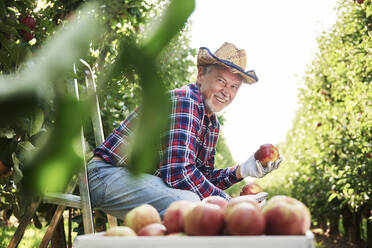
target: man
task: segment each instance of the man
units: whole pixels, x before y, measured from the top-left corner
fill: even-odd
[[[108,138],[105,142],[94,150],[94,158],[89,162],[88,173],[91,196],[93,206],[101,209],[110,214],[122,219],[129,210],[144,203],[151,204],[163,215],[167,207],[174,201],[183,199],[196,202],[211,195],[218,195],[228,200],[231,198],[223,190],[240,181],[246,176],[261,177],[279,167],[281,158],[263,168],[259,161],[255,160],[253,155],[245,162],[239,165],[221,169],[214,169],[215,149],[220,127],[215,113],[221,111],[233,101],[242,83],[254,84],[258,80],[254,71],[245,71],[246,57],[244,50],[240,50],[230,43],[225,43],[213,54],[205,47],[200,48],[197,60],[198,71],[196,84],[190,84],[171,91],[172,109],[170,116],[170,125],[160,153],[160,162],[158,169],[154,175],[145,174],[138,178],[133,178],[126,167],[127,158],[123,151],[128,137],[132,134],[133,123],[137,116],[137,111],[132,112]]]

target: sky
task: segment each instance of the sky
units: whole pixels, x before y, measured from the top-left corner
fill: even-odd
[[[239,48],[245,50],[247,55],[247,65],[246,70],[255,70],[259,79],[258,83],[251,85],[243,84],[232,103],[222,111],[226,119],[225,123],[221,129],[235,161],[239,163],[245,160],[258,149],[261,144],[268,143],[277,144],[285,141],[285,136],[291,128],[296,109],[298,108],[297,93],[306,69],[311,63],[317,50],[316,38],[332,27],[336,20],[336,0],[317,0],[307,1],[285,0],[196,0],[196,8],[190,17],[191,25],[191,46],[197,49],[203,46],[207,47],[213,52],[221,46],[225,41],[233,43]]]

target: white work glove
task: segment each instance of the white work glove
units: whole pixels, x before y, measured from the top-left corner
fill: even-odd
[[[238,196],[241,198],[245,198],[253,200],[258,203],[259,206],[262,207],[265,205],[268,194],[267,192],[259,192],[259,193],[252,195],[248,195]]]
[[[255,159],[254,154],[251,157],[240,165],[240,172],[241,176],[245,178],[245,177],[249,176],[252,177],[261,178],[267,174],[268,173],[278,168],[283,159],[282,157],[273,162],[269,162],[268,161],[267,166],[263,167],[260,161]]]

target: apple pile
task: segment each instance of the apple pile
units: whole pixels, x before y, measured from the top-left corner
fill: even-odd
[[[133,209],[125,215],[124,225],[109,229],[103,234],[106,236],[206,236],[229,235],[304,235],[309,230],[311,222],[311,216],[309,210],[302,202],[288,196],[280,195],[270,198],[265,206],[260,207],[257,202],[247,197],[247,194],[233,198],[229,202],[220,196],[209,196],[199,203],[195,203],[184,200],[175,201],[167,207],[162,220],[157,210],[153,206],[146,204],[140,206]]]

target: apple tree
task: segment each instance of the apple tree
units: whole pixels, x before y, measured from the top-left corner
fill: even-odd
[[[338,19],[332,29],[322,34],[318,39],[319,51],[303,77],[303,85],[299,91],[299,101],[300,105],[293,123],[293,127],[288,134],[283,148],[286,159],[285,166],[290,168],[289,173],[286,178],[290,184],[291,194],[302,201],[311,209],[313,224],[337,234],[341,231],[347,238],[357,243],[364,241],[371,245],[372,229],[371,211],[372,207],[372,108],[372,90],[371,86],[372,74],[372,4],[370,0],[360,1],[341,0],[337,2]],[[339,229],[340,222],[343,228]]]
[[[144,37],[143,30],[145,25],[162,11],[169,1],[152,1],[130,0],[122,1],[114,0],[112,1],[99,1],[101,13],[96,13],[97,27],[94,33],[101,29],[100,39],[92,39],[89,45],[89,49],[78,53],[91,65],[97,76],[98,82],[108,79],[102,84],[98,85],[102,111],[102,117],[106,134],[132,110],[140,101],[142,88],[140,84],[139,75],[133,72],[114,77],[107,73],[117,60],[119,52],[119,45],[124,39],[136,44]],[[56,108],[57,100],[52,97],[45,99],[28,98],[20,91],[18,95],[14,94],[5,101],[0,101],[0,113],[7,118],[0,118],[0,200],[0,210],[6,211],[6,216],[13,214],[19,219],[28,205],[21,183],[25,176],[25,168],[30,174],[30,169],[26,167],[28,159],[40,150],[43,143],[57,123]],[[80,15],[76,11],[85,0],[59,1],[36,1],[30,0],[24,1],[4,0],[0,4],[0,75],[6,76],[17,73],[32,67],[33,55],[47,42],[54,39],[54,35],[58,28],[69,24],[72,18]],[[165,88],[170,89],[189,81],[192,70],[195,52],[189,45],[188,26],[184,30],[179,32],[164,51],[159,62],[160,74],[164,82]],[[75,78],[80,82],[84,82],[83,69],[78,67],[77,73],[73,74],[72,65],[70,72],[63,71],[64,79],[59,78],[57,83],[64,84],[70,82]],[[0,86],[7,90],[6,84],[11,84],[13,80],[8,80],[4,77]],[[94,139],[91,131],[87,131],[86,138],[92,143]],[[40,223],[38,216],[34,216],[34,223]],[[49,88],[45,87],[45,96],[49,94]],[[62,49],[79,49],[67,46]],[[34,73],[44,74],[48,72],[40,71]],[[103,30],[98,27],[98,23],[103,26]],[[70,114],[74,114],[72,106]]]

